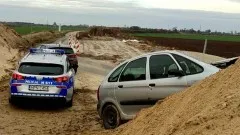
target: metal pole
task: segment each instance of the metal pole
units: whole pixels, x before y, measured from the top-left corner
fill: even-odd
[[[205,42],[203,51],[204,55],[206,53],[207,43],[207,39],[205,39]]]
[[[61,24],[59,24],[59,32],[61,32]]]

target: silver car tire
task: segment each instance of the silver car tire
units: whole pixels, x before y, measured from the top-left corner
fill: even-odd
[[[106,106],[105,106],[102,113],[103,124],[105,129],[113,129],[119,126],[121,121],[120,118],[119,112],[117,108],[114,105],[110,104]]]

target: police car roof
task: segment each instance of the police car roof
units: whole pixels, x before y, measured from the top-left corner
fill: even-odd
[[[36,63],[41,63],[56,64],[64,65],[66,61],[67,56],[64,54],[62,55],[58,54],[54,54],[38,53],[28,53],[21,61],[21,63],[27,62]]]
[[[58,47],[71,48],[69,45],[61,44],[41,44],[40,47],[45,46],[47,48]]]

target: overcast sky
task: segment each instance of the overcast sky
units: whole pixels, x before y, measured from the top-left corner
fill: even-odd
[[[49,23],[51,24],[55,21],[62,24],[83,24],[96,25],[119,26],[128,26],[137,25],[142,27],[157,28],[170,28],[174,27],[183,28],[190,28],[206,30],[207,29],[230,32],[229,31],[236,31],[240,32],[240,0],[0,0],[0,21],[21,21],[39,23]]]

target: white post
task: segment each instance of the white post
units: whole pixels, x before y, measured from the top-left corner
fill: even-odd
[[[205,39],[205,42],[203,51],[204,55],[206,53],[207,43],[207,39]]]
[[[84,53],[84,43],[82,43],[83,47],[83,52],[81,53]]]
[[[61,24],[59,24],[59,32],[61,32]]]

